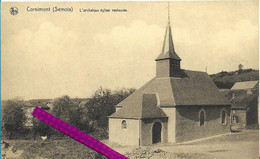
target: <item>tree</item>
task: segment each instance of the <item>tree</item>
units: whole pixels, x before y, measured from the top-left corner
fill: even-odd
[[[70,98],[70,97],[66,95],[61,97],[60,97],[54,100],[53,104],[52,113],[55,116],[62,119],[62,120],[66,120],[64,121],[69,122],[69,118],[70,114],[71,113],[74,108],[75,110],[76,105]]]
[[[238,70],[243,70],[243,65],[241,64],[239,64],[238,68],[240,69]]]
[[[111,90],[107,89],[103,89],[101,86],[94,94],[86,104],[88,110],[87,115],[91,121],[91,123],[97,127],[101,128],[106,132],[107,127],[106,126],[106,115],[109,114],[114,111],[114,108],[112,102],[112,97]]]
[[[104,89],[101,87],[96,91],[95,90],[94,94],[85,105],[87,107],[88,111],[87,115],[96,128],[102,129],[103,131],[107,133],[108,124],[108,120],[107,116],[108,116],[115,112],[115,105],[122,101],[124,99],[135,91],[135,89],[124,89],[113,91],[112,91],[109,89]]]
[[[25,102],[21,99],[17,98],[15,99],[5,101],[7,102],[3,105],[2,106],[2,121],[1,126],[4,131],[5,132],[6,132],[9,139],[10,139],[15,135],[20,134],[18,133],[24,132],[21,130],[24,130],[24,124],[26,121],[26,115],[23,109],[25,105]],[[21,133],[20,135],[22,135]]]
[[[88,121],[82,120],[83,116],[83,114],[82,110],[79,106],[79,102],[77,101],[74,102],[69,96],[66,95],[59,98],[55,99],[53,103],[52,114],[57,117],[82,130],[84,130],[88,132],[90,128],[89,125]]]
[[[238,67],[238,73],[242,73],[243,71],[243,67],[245,67],[241,64],[239,64]]]
[[[52,126],[50,126],[37,118],[34,117],[33,120],[33,136],[35,140],[36,136],[37,135],[42,136],[46,136],[50,137],[53,134],[54,130],[50,127]]]

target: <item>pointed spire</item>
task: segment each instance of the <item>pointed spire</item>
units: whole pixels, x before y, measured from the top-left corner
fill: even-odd
[[[168,24],[166,28],[166,32],[165,34],[163,46],[161,54],[156,58],[156,62],[158,60],[166,59],[170,59],[168,58],[172,59],[181,60],[179,56],[176,53],[174,47],[172,36],[170,21],[170,5],[168,2]]]

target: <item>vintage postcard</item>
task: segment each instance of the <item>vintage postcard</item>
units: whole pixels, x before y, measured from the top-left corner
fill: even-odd
[[[82,159],[112,158],[189,159],[255,159],[259,157],[259,0],[229,1],[218,1],[101,1],[63,2],[1,2],[1,158],[24,159]],[[34,109],[54,116],[38,117]],[[106,144],[102,146],[90,138],[84,138],[84,133]],[[121,157],[113,157],[112,149],[121,154]],[[59,125],[60,120],[65,123]]]

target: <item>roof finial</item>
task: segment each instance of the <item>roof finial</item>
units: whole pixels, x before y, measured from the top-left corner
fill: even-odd
[[[168,1],[168,23],[170,26],[170,1]]]

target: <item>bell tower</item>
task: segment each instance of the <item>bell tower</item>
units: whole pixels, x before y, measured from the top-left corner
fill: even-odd
[[[163,44],[162,51],[156,59],[155,58],[156,64],[156,77],[178,77],[181,69],[180,64],[181,60],[179,56],[176,53],[174,47],[172,36],[170,21],[170,9],[168,5],[168,25],[167,25]]]

